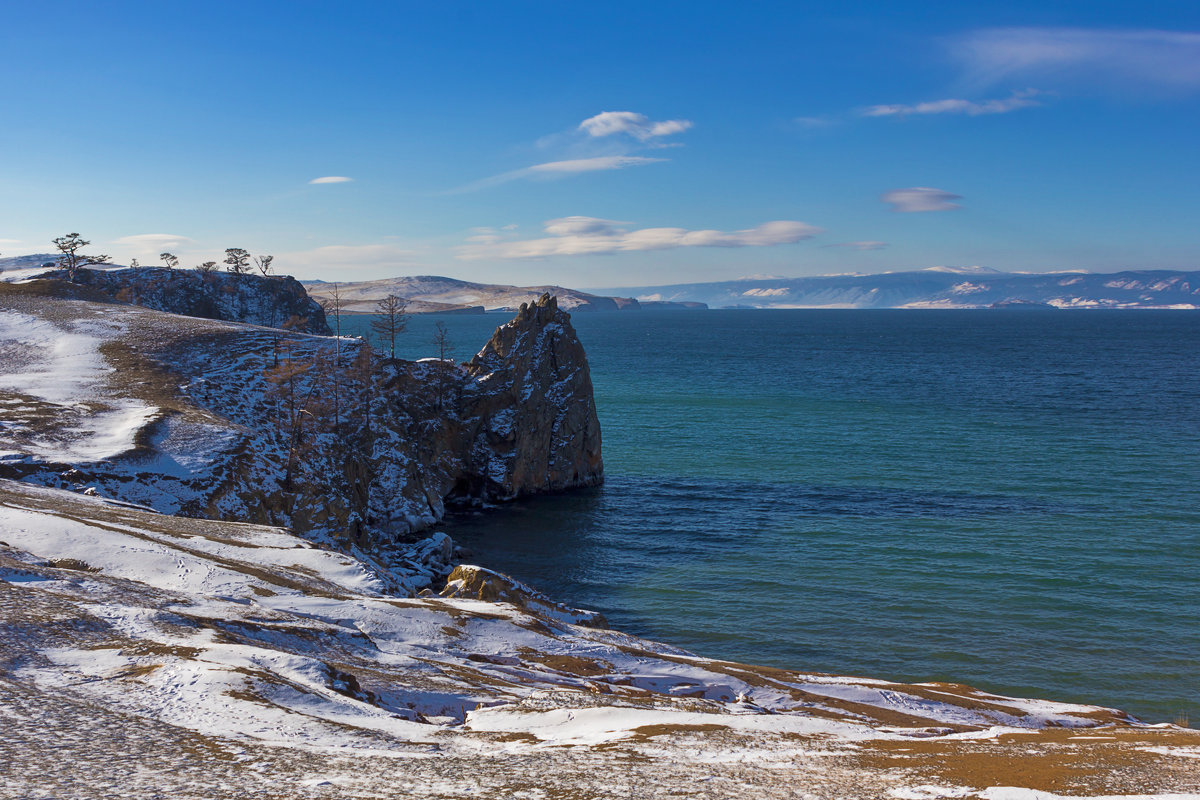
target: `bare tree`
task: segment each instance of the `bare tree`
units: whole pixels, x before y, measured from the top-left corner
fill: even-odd
[[[271,272],[274,255],[262,255],[254,257],[254,264],[261,274],[265,277]]]
[[[377,317],[371,321],[371,328],[385,341],[389,344],[390,358],[395,359],[395,345],[396,337],[406,329],[408,320],[406,312],[408,301],[393,294],[390,294],[378,302],[376,306]]]
[[[213,261],[207,261],[194,267],[197,271],[203,274],[208,274],[216,272],[218,268],[217,262]]]
[[[241,248],[227,248],[225,251],[226,257],[223,262],[228,265],[228,271],[233,274],[247,274],[250,270],[250,256],[249,252]]]
[[[169,252],[162,252],[159,257],[169,269],[177,268],[180,260],[174,255]]]
[[[312,416],[309,407],[315,385],[304,378],[312,367],[311,361],[296,358],[289,340],[285,359],[263,372],[264,377],[272,385],[278,411],[277,418],[278,428],[287,446],[287,461],[285,467],[283,486],[284,490],[290,490],[295,474],[301,442],[304,438],[306,419]]]
[[[432,342],[438,349],[439,355],[439,359],[445,360],[448,353],[452,354],[454,349],[453,344],[449,337],[445,322],[439,321],[435,325],[435,333]]]
[[[138,259],[135,258],[131,260],[129,267],[132,269],[136,269],[140,267],[140,264]]]
[[[447,391],[453,374],[452,370],[457,368],[452,364],[446,365],[447,354],[453,354],[453,344],[450,339],[445,323],[439,320],[435,325],[435,332],[432,342],[438,350],[439,360],[434,378],[437,391],[437,405],[439,409],[444,408]]]
[[[58,257],[57,266],[65,271],[69,281],[74,282],[80,270],[87,266],[105,264],[111,261],[110,257],[106,255],[89,256],[78,252],[83,248],[89,245],[89,241],[82,239],[79,233],[69,233],[64,236],[54,239],[53,243],[62,255]]]
[[[341,331],[340,322],[341,310],[340,291],[336,281],[332,286],[329,296],[318,301],[327,316],[332,316],[335,323],[335,358],[334,369],[328,373],[332,376],[335,422],[335,430],[340,424],[340,391],[342,362],[341,347]]]

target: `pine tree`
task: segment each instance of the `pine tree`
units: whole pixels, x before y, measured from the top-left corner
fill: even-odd
[[[62,255],[58,257],[57,266],[65,271],[68,282],[75,282],[80,270],[87,266],[105,264],[111,261],[110,257],[106,255],[89,256],[78,252],[83,248],[88,246],[90,242],[82,239],[79,233],[69,233],[64,236],[54,239],[53,243]]]
[[[223,262],[228,265],[228,271],[233,274],[247,274],[250,270],[250,256],[249,252],[241,248],[227,248],[225,251],[226,257]]]

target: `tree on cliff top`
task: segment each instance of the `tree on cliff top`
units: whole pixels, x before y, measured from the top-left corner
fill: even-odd
[[[84,247],[88,246],[90,242],[82,239],[79,233],[69,233],[52,241],[61,254],[58,258],[57,266],[65,271],[68,280],[74,282],[78,276],[79,270],[87,266],[105,264],[111,261],[110,257],[106,255],[89,256],[78,252]]]
[[[395,345],[396,337],[406,329],[408,320],[406,312],[408,301],[393,294],[390,294],[378,302],[376,306],[377,317],[371,321],[371,327],[389,347],[390,357],[395,360]]]
[[[226,257],[223,262],[228,265],[228,271],[233,274],[247,274],[250,270],[250,256],[249,252],[241,248],[227,248],[225,251]]]

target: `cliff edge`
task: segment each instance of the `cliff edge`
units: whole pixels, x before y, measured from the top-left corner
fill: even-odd
[[[236,274],[156,267],[129,267],[116,269],[80,269],[74,283],[94,289],[104,296],[118,301],[175,314],[283,328],[321,335],[331,335],[321,304],[309,297],[302,284],[291,276],[275,275]],[[67,274],[61,270],[52,270],[39,277],[55,280],[64,280]]]
[[[150,308],[40,295],[28,283],[5,294],[0,324],[0,476],[148,506],[164,513],[283,526],[321,543],[384,544],[437,523],[450,502],[481,503],[598,484],[603,480],[600,433],[586,356],[567,315],[548,295],[522,309],[467,365],[433,358],[415,362],[384,358],[363,341],[168,314]]]

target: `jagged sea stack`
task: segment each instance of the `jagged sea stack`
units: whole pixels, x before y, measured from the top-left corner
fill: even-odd
[[[482,475],[488,496],[504,499],[541,492],[598,485],[604,481],[600,431],[587,359],[566,312],[559,309],[555,298],[545,294],[533,304],[523,304],[514,320],[498,328],[486,346],[466,365],[475,382],[464,401],[466,416],[478,416],[485,421],[473,448],[473,460],[487,463]]]

